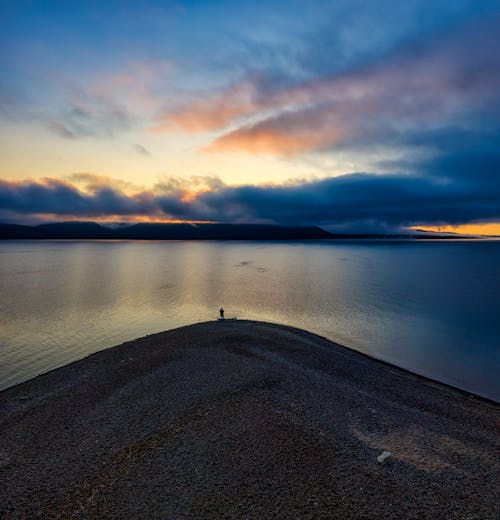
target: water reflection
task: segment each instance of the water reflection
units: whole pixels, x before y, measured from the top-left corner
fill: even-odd
[[[90,353],[139,336],[216,317],[220,305],[225,305],[226,315],[284,323],[308,329],[356,349],[485,395],[498,398],[500,390],[496,377],[498,361],[500,275],[496,267],[500,251],[500,242],[378,243],[374,244],[322,242],[312,243],[144,242],[90,242],[5,242],[0,245],[1,388],[6,387]]]

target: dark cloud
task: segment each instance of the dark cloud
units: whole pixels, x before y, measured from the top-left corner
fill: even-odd
[[[429,178],[444,180],[452,185],[459,183],[464,186],[469,184],[472,198],[477,186],[488,187],[495,193],[500,189],[500,123],[497,128],[490,127],[485,121],[483,129],[458,127],[444,127],[434,130],[420,130],[405,134],[397,141],[398,145],[421,147],[427,151],[423,158],[416,153],[413,157],[407,156],[399,160],[379,161],[378,166],[383,169],[395,171],[413,171]]]
[[[313,223],[326,226],[337,231],[353,230],[358,231],[376,230],[381,231],[413,225],[439,225],[494,221],[500,220],[500,130],[488,128],[483,131],[458,127],[445,127],[437,130],[425,131],[415,131],[400,141],[405,144],[424,145],[435,150],[431,157],[394,162],[391,169],[397,169],[397,173],[379,175],[360,173],[283,187],[244,187],[230,188],[205,194],[200,201],[209,208],[222,208],[223,214],[212,216],[215,220],[227,218],[226,208],[231,208],[230,219],[252,219],[286,223]]]
[[[390,59],[402,49],[417,46],[422,42],[427,42],[451,33],[456,28],[473,19],[489,16],[498,12],[498,0],[485,0],[481,2],[470,0],[434,1],[430,10],[428,0],[414,0],[407,2],[396,2],[392,0],[378,0],[374,2],[367,2],[363,0],[338,0],[334,2],[326,2],[322,7],[322,16],[319,23],[310,26],[309,30],[304,33],[299,50],[295,53],[296,67],[300,67],[309,77],[324,77],[358,69],[368,65]]]
[[[147,191],[133,196],[127,195],[114,188],[102,186],[96,187],[91,192],[83,192],[70,183],[52,179],[42,181],[33,181],[17,182],[0,180],[0,208],[5,211],[22,215],[26,214],[95,217],[110,215],[130,215],[153,214],[158,209],[154,199]]]
[[[500,189],[500,128],[494,132],[476,132],[466,137],[460,132],[461,138],[453,142],[448,141],[448,145],[441,144],[438,152],[434,158],[420,163],[417,167],[428,175],[437,176],[445,176],[458,182],[466,183],[470,186],[472,198],[476,186],[487,187],[494,193]],[[451,139],[458,134],[452,130],[447,137],[443,135],[443,139]]]
[[[469,183],[448,182],[416,175],[374,175],[359,173],[294,186],[274,187],[238,187],[207,193],[200,197],[199,202],[213,211],[219,209],[216,220],[267,220],[282,223],[313,223],[324,225],[372,221],[395,227],[419,224],[456,224],[474,221],[491,221],[500,219],[500,190],[492,191],[487,185],[478,185],[471,187]]]
[[[498,148],[496,153],[487,158],[481,152],[475,161],[475,153],[451,156],[420,165],[421,172],[409,174],[380,174],[356,173],[303,183],[278,186],[228,186],[214,178],[198,178],[199,191],[194,193],[185,179],[169,179],[149,191],[139,191],[129,196],[117,188],[95,185],[91,191],[81,191],[71,184],[53,180],[38,182],[14,182],[0,181],[0,207],[9,213],[23,215],[38,214],[85,217],[142,215],[159,216],[169,219],[228,222],[264,222],[286,224],[316,224],[338,229],[394,229],[414,225],[454,225],[477,222],[500,221],[500,184],[491,182],[492,177],[500,178],[500,152]],[[455,164],[462,168],[461,175],[448,175],[440,167],[443,162],[449,166]],[[481,168],[487,168],[487,173],[473,174]]]

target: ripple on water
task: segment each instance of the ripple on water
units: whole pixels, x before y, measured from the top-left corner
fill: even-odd
[[[1,389],[93,352],[140,336],[194,322],[215,319],[220,305],[224,305],[227,315],[287,324],[307,329],[351,347],[442,380],[461,381],[460,386],[490,397],[500,396],[500,386],[495,370],[500,361],[497,343],[500,333],[499,314],[500,272],[497,267],[500,250],[500,242],[473,242],[409,243],[402,247],[398,244],[321,242],[293,243],[164,242],[154,243],[123,242],[119,243],[79,242],[49,244],[42,242],[19,243],[6,241],[0,245],[0,323]]]

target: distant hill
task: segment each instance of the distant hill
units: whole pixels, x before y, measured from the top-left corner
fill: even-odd
[[[92,222],[68,222],[64,223],[55,223],[30,226],[11,224],[0,224],[0,239],[64,239],[87,238],[94,239],[98,238],[102,239],[111,238],[115,238],[113,230]]]
[[[291,227],[272,225],[246,224],[136,224],[112,228],[92,222],[68,222],[66,223],[55,223],[30,226],[11,224],[0,224],[0,239],[122,239],[145,240],[280,240],[333,238],[331,234],[318,227],[313,226]]]
[[[468,238],[464,236],[448,234],[443,235],[420,232],[413,234],[338,234],[331,233],[317,226],[287,226],[256,224],[170,224],[142,223],[114,227],[104,226],[94,222],[65,222],[44,224],[34,226],[0,223],[0,239],[112,239],[135,240],[292,240],[315,239],[398,239],[402,240],[417,239],[433,239]]]

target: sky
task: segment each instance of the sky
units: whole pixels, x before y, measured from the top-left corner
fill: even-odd
[[[78,220],[106,222],[242,222],[314,225],[341,232],[391,232],[414,228],[500,235],[500,0],[408,0],[164,1],[1,1],[0,10],[0,222],[21,223]]]

